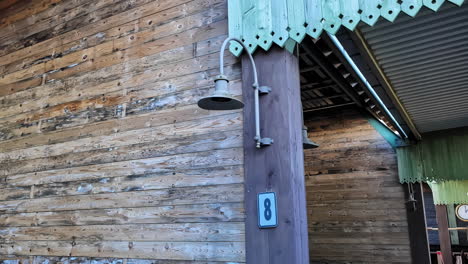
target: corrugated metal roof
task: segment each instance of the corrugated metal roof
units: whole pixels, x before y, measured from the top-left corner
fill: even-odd
[[[429,10],[422,11],[416,18],[404,17],[399,18],[393,23],[383,21],[372,27],[363,25],[360,29],[379,63],[420,132],[427,132],[464,126],[468,126],[468,4],[461,7],[453,7],[449,4],[445,4],[439,12],[435,13]]]

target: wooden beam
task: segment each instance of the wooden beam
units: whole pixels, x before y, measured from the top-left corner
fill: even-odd
[[[370,89],[365,83],[365,79],[363,80],[353,68],[351,64],[345,57],[338,47],[334,43],[330,37],[325,33],[324,36],[320,39],[324,42],[332,49],[334,55],[338,60],[342,62],[343,66],[342,67],[350,73],[351,77],[349,75],[345,78],[348,83],[352,83],[357,82],[361,88],[365,91],[367,98],[365,102],[367,105],[372,104],[377,104],[377,110],[371,110],[379,115],[379,111],[382,110],[382,114],[383,118],[379,118],[383,120],[389,120],[383,122],[389,122],[400,134],[403,137],[406,133],[399,125],[398,121],[394,120],[391,115],[390,110],[385,111],[385,106],[382,102],[382,104],[377,103],[381,100],[377,96],[379,95],[374,95],[372,91],[372,86]],[[340,74],[344,77],[342,71]],[[369,103],[367,102],[372,101]]]
[[[319,101],[327,99],[332,99],[339,98],[347,96],[341,93],[339,94],[338,94],[330,96],[325,96],[311,97],[303,101],[311,102],[310,101],[314,102],[315,101]],[[308,95],[307,93],[306,95]]]
[[[350,103],[346,103],[340,104],[327,106],[314,108],[312,109],[304,109],[304,113],[306,113],[318,111],[327,109],[343,107],[352,105],[356,105],[355,104],[354,102],[348,102]]]
[[[316,70],[321,68],[317,65],[308,67],[305,68],[300,70],[301,73],[304,73],[312,71],[316,71]]]
[[[449,230],[456,230],[457,228],[457,220],[454,205],[450,205],[448,206],[447,207],[448,220],[449,226]],[[452,245],[459,245],[459,238],[458,231],[454,232],[448,232],[450,233],[451,241]]]
[[[3,0],[5,1],[0,1],[0,12],[4,10],[2,9],[6,9],[15,4],[20,1],[18,0]]]
[[[318,90],[328,88],[336,88],[337,86],[337,85],[333,83],[333,84],[324,85],[315,83],[311,83],[309,84],[305,84],[301,85],[301,89],[314,90]]]
[[[311,45],[309,46],[303,45],[304,50],[306,51],[308,55],[312,57],[312,58],[322,69],[340,88],[345,94],[355,102],[358,106],[362,106],[361,102],[356,95],[352,92],[353,90],[349,83],[344,79],[330,63],[325,56],[320,52],[316,46]]]
[[[254,95],[252,87],[252,68],[245,54],[242,61],[244,113],[245,202],[246,218],[246,253],[247,263],[264,264],[309,263],[306,201],[305,196],[303,151],[301,132],[302,126],[300,96],[299,70],[298,59],[286,51],[277,47],[272,47],[268,53],[257,51],[255,58],[259,75],[259,84],[269,86],[273,89],[271,93],[260,98],[262,136],[274,139],[274,144],[260,149],[255,149],[254,134]],[[258,228],[257,201],[258,193],[272,191],[276,193],[278,214],[278,224],[277,228],[263,229]]]
[[[422,184],[418,183],[413,183],[413,192],[415,203],[409,202],[408,205],[407,216],[408,228],[411,250],[412,263],[425,264],[431,264],[430,250],[429,245],[428,236],[426,226],[427,226],[425,212],[425,208],[423,194]],[[405,194],[407,201],[410,197],[408,189],[408,184],[405,184]]]
[[[440,243],[441,251],[443,256],[444,264],[453,264],[451,245],[451,241],[449,232],[448,227],[448,223],[447,210],[446,205],[435,205],[436,211],[436,218],[438,226],[439,239]]]

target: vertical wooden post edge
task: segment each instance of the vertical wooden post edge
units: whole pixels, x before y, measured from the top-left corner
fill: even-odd
[[[410,201],[407,205],[407,214],[408,228],[411,250],[412,263],[423,264],[431,264],[430,250],[429,245],[427,229],[427,225],[425,211],[423,189],[421,183],[413,183],[414,197],[416,201],[415,207]],[[409,200],[408,184],[404,184],[405,194],[406,199]],[[412,209],[415,208],[416,210]]]
[[[440,246],[444,262],[444,264],[452,264],[453,262],[452,252],[451,247],[451,241],[449,232],[448,228],[449,228],[446,205],[435,205],[436,211],[436,219],[437,221],[439,238]]]
[[[300,96],[299,67],[297,58],[285,50],[277,47],[272,47],[269,52],[257,51],[254,57],[258,71],[260,85],[272,87],[271,93],[260,97],[260,106],[261,132],[263,137],[269,137],[274,140],[274,144],[260,149],[255,149],[254,134],[254,101],[252,68],[246,54],[242,58],[243,100],[245,104],[244,111],[244,157],[246,230],[246,255],[247,263],[258,264],[309,264],[309,256],[306,200],[305,195],[304,163],[301,132],[302,126]],[[277,228],[262,229],[258,228],[257,203],[257,193],[271,191],[276,193],[278,213],[278,224]]]

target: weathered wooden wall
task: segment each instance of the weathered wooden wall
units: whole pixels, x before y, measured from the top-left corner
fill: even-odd
[[[196,105],[196,100],[210,92],[213,76],[217,73],[219,48],[227,33],[227,0],[6,0],[1,3],[0,18],[0,257],[6,263],[86,263],[90,261],[124,263],[236,263],[245,261],[243,185],[242,116],[241,111],[215,112],[202,111]],[[227,54],[225,61],[234,91],[240,96],[240,69],[238,60]]]
[[[341,112],[318,116],[305,123],[309,128],[309,137],[321,145],[318,149],[305,150],[305,166],[309,221],[309,237],[310,257],[312,263],[411,263],[411,258],[403,187],[398,181],[396,155],[393,149],[368,122],[362,115],[352,109]]]

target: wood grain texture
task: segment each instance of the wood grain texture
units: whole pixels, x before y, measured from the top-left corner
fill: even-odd
[[[111,224],[116,225],[125,224],[180,223],[187,223],[194,222],[198,223],[221,222],[236,222],[243,221],[244,217],[244,212],[242,203],[214,203],[206,204],[165,206],[130,208],[98,209],[73,211],[47,212],[26,213],[14,214],[2,214],[0,217],[0,226],[19,226],[23,227],[32,226],[75,226],[98,225],[107,225]]]
[[[260,98],[262,137],[271,137],[274,141],[273,145],[259,149],[255,148],[254,110],[252,86],[253,81],[251,65],[246,56],[242,60],[244,89],[243,98],[247,103],[244,110],[245,127],[244,132],[245,172],[246,230],[247,262],[261,264],[275,264],[292,263],[305,264],[309,262],[307,232],[307,219],[304,178],[303,153],[301,131],[302,125],[300,101],[299,66],[297,58],[286,50],[275,47],[267,53],[257,52],[255,59],[259,75],[260,85],[265,85],[272,88],[272,92]],[[278,219],[278,224],[277,228],[263,229],[258,228],[257,193],[274,191],[277,197]]]
[[[412,184],[413,191],[413,195],[416,202],[412,203],[407,203],[408,211],[407,209],[408,227],[409,235],[411,247],[411,254],[413,263],[431,264],[430,247],[430,242],[428,238],[428,232],[427,228],[428,226],[426,213],[427,209],[427,201],[424,200],[423,188],[423,184],[419,183]],[[407,200],[410,199],[410,191],[408,187],[408,184],[404,184],[405,190],[406,188],[405,197]]]
[[[78,257],[73,257],[31,256],[16,257],[12,256],[4,256],[0,258],[0,260],[5,264],[46,264],[50,263],[71,264],[91,264],[95,263],[118,264],[125,264],[123,263],[132,264],[189,264],[232,264],[232,262],[206,261],[196,261],[174,260],[147,259],[107,258],[100,258]]]
[[[44,241],[69,240],[100,241],[104,240],[111,241],[160,241],[164,242],[171,241],[188,242],[207,241],[211,242],[224,241],[244,241],[244,235],[242,231],[242,223],[178,223],[174,224],[153,224],[105,225],[73,226],[45,227],[17,227],[3,228],[1,242],[20,241]]]
[[[18,241],[13,243],[6,243],[0,247],[0,254],[7,255],[37,255],[42,256],[46,255],[55,256],[79,256],[88,255],[92,257],[134,258],[134,256],[138,256],[142,258],[153,258],[155,255],[162,259],[177,260],[185,260],[189,259],[211,261],[230,261],[237,258],[243,261],[244,242],[145,242],[126,242],[114,241],[110,242],[106,241],[97,242],[81,241],[34,241],[32,242]]]
[[[213,91],[213,77],[217,75],[220,46],[227,34],[227,0],[55,0],[21,1],[7,0],[0,4],[0,264],[104,263],[127,264],[219,264],[245,263],[243,120],[242,110],[219,112],[202,110],[195,105],[199,99]],[[242,94],[240,61],[226,52],[225,59],[226,74],[230,75],[232,92],[238,97]]]
[[[438,232],[440,244],[441,254],[442,252],[443,263],[449,264],[453,264],[453,259],[449,229],[448,231],[449,226],[447,212],[447,205],[435,205],[437,225],[438,227]]]
[[[387,142],[375,131],[362,114],[352,109],[318,114],[306,122],[309,129],[309,137],[321,146],[316,149],[305,150],[306,184],[308,202],[310,257],[312,263],[411,263],[411,254],[404,189],[398,180],[395,152]]]

